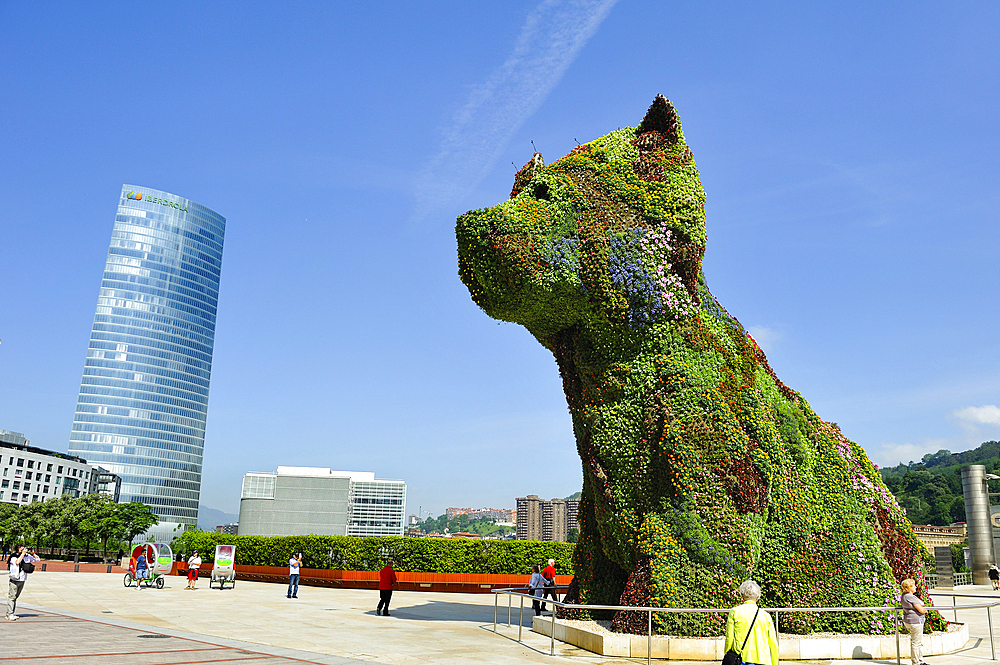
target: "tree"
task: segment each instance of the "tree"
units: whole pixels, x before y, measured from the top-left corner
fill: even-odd
[[[59,508],[51,500],[43,503],[31,504],[33,506],[37,506],[37,510],[39,515],[39,529],[36,535],[36,548],[42,538],[46,538],[51,548],[58,534],[58,518]]]
[[[962,543],[954,543],[950,545],[953,569],[956,572],[968,572],[970,569],[966,566],[964,554],[964,549],[965,545]]]
[[[18,541],[23,533],[20,524],[20,513],[18,504],[8,503],[0,503],[0,540],[11,549],[13,549],[14,543]]]
[[[102,542],[102,556],[107,559],[107,543],[109,539],[124,532],[123,516],[121,506],[110,497],[102,494],[91,494],[82,499],[85,503],[85,515],[82,527],[84,533],[96,538]]]
[[[138,502],[132,502],[124,504],[119,504],[122,526],[122,531],[120,532],[123,538],[127,538],[131,542],[137,536],[145,532],[151,527],[159,523],[158,517],[150,511],[146,505]]]
[[[39,541],[41,534],[47,530],[47,525],[43,525],[43,521],[44,517],[42,511],[44,503],[38,502],[33,502],[20,507],[19,513],[22,536],[27,544],[33,539],[36,549],[39,545]]]
[[[72,548],[74,539],[80,532],[81,523],[84,516],[82,503],[69,495],[64,494],[51,503],[55,504],[56,512],[54,520],[55,531],[66,538],[66,549]]]
[[[574,527],[569,529],[568,530],[567,542],[576,543],[578,539],[579,535],[579,529]]]

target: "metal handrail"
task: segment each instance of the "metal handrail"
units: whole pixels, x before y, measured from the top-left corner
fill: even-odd
[[[994,595],[965,594],[959,593],[951,593],[944,591],[934,592],[931,596],[951,596],[953,599],[953,617],[955,622],[957,622],[957,609],[967,609],[963,606],[957,606],[956,602],[956,598],[960,597],[969,598],[1000,598],[1000,596]],[[987,607],[987,615],[990,632],[991,642],[991,650],[993,659],[996,660],[996,656],[995,647],[993,642],[992,623],[989,607]]]
[[[548,599],[540,602],[567,609],[629,611],[639,611],[648,613],[647,654],[647,664],[651,664],[652,620],[652,613],[729,613],[733,608],[676,608],[580,604]],[[816,607],[794,608],[759,608],[774,613],[776,641],[780,645],[779,618],[780,612],[846,612],[855,611],[878,612],[893,612],[895,621],[895,634],[897,653],[896,663],[900,664],[900,653],[899,630],[903,607],[899,606],[885,607]],[[494,632],[497,632],[498,599],[500,594],[508,595],[508,629],[511,621],[511,599],[515,596],[520,597],[518,641],[522,641],[524,599],[541,600],[541,597],[523,593],[529,587],[513,587],[492,590],[495,596]],[[959,606],[952,601],[957,623],[957,609],[986,609],[989,627],[992,659],[997,661],[990,609],[1000,605],[1000,601]],[[550,655],[554,655],[554,629],[556,613],[553,609],[551,614],[550,637]],[[931,595],[947,595],[978,598],[984,597],[971,594],[953,594],[940,593]],[[548,590],[568,589],[568,585],[541,587]],[[941,612],[940,608],[933,608]]]

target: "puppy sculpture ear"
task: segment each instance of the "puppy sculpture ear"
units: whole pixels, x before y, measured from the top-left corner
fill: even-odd
[[[678,119],[676,111],[670,102],[663,96],[658,94],[653,101],[644,118],[636,130],[637,137],[645,133],[653,131],[658,132],[664,140],[671,144],[678,140]]]
[[[510,198],[514,198],[530,181],[536,173],[544,167],[544,162],[541,153],[535,152],[530,160],[517,172],[511,193]]]

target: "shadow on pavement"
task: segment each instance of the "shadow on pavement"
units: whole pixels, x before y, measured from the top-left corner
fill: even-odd
[[[423,604],[410,606],[402,605],[398,607],[390,608],[390,616],[385,619],[397,618],[413,620],[469,622],[479,624],[484,624],[488,623],[492,626],[494,618],[494,607],[475,603],[467,603],[447,601],[431,601]],[[504,605],[498,608],[497,622],[506,625],[508,608]],[[530,607],[525,609],[523,625],[530,626],[533,612]],[[512,625],[516,626],[518,619],[518,606],[514,605],[511,615]]]

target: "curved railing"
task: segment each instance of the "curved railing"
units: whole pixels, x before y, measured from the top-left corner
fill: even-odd
[[[514,587],[503,589],[495,589],[494,633],[497,633],[498,601],[501,593],[509,597],[507,626],[510,627],[512,606],[511,601],[513,597],[520,597],[518,641],[522,641],[523,612],[525,598],[567,609],[647,612],[647,663],[651,663],[652,643],[652,618],[654,613],[728,613],[733,608],[677,608],[576,604],[530,595],[527,587]],[[896,662],[900,665],[900,651],[899,632],[903,609],[900,605],[890,607],[846,607],[762,608],[774,615],[776,639],[780,645],[779,622],[781,613],[869,612],[892,612],[895,620]],[[954,610],[957,623],[957,609],[986,609],[989,628],[992,659],[996,660],[992,621],[990,609],[1000,605],[1000,599],[992,602],[963,605],[957,605],[953,597],[953,606],[947,609]],[[551,613],[550,644],[550,655],[554,655],[555,610]],[[976,598],[984,597],[968,594],[954,594],[938,592],[931,595]],[[547,590],[567,590],[567,586],[542,587]],[[942,611],[942,607],[934,607],[938,612]]]

